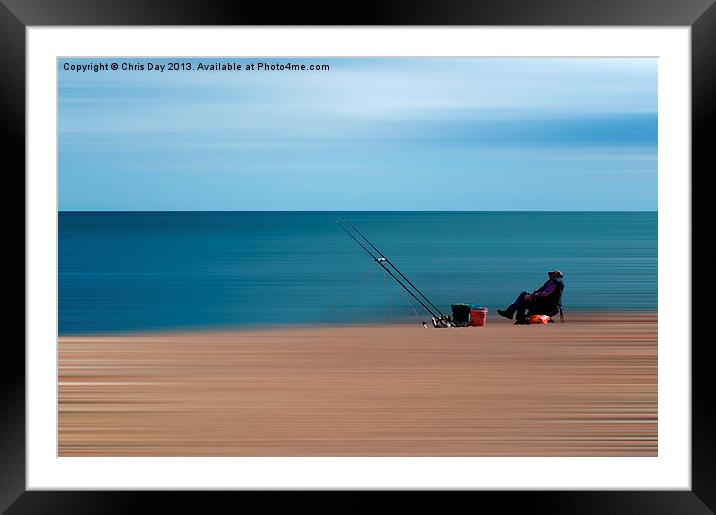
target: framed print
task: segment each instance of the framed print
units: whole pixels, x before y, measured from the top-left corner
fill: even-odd
[[[60,9],[40,2],[3,5],[3,105],[8,155],[17,158],[8,191],[24,191],[24,206],[6,202],[7,218],[24,207],[24,224],[9,224],[8,280],[22,282],[9,268],[24,263],[23,307],[8,312],[12,328],[24,334],[8,364],[4,400],[3,461],[7,479],[1,492],[9,513],[136,511],[137,503],[179,501],[187,508],[186,495],[176,490],[202,491],[191,502],[205,504],[238,493],[212,490],[466,490],[510,506],[552,512],[709,512],[715,507],[710,374],[697,294],[708,289],[712,259],[695,235],[706,216],[695,209],[707,188],[697,188],[709,160],[707,128],[712,113],[715,8],[707,2],[660,6],[604,4],[597,13],[586,2],[567,11],[547,2],[531,13],[501,4],[365,7],[350,20],[327,9],[287,10],[275,17],[264,5],[249,12],[213,5],[89,10],[69,1]],[[692,276],[707,286],[692,292]]]

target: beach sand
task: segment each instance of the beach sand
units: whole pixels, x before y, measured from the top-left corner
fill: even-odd
[[[538,326],[514,326],[491,313],[485,328],[424,329],[420,324],[370,327],[325,327],[99,336],[64,336],[59,339],[59,456],[657,456],[657,322],[655,313],[567,314],[567,322]]]

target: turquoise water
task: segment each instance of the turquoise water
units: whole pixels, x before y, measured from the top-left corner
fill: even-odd
[[[564,310],[655,309],[657,305],[657,212],[357,212],[353,213],[301,212],[59,212],[59,334],[99,333],[142,330],[269,325],[408,321],[427,318],[425,311],[402,293],[360,247],[332,222],[341,215],[347,216],[391,261],[443,311],[448,312],[450,303],[466,302],[486,305],[493,317],[495,308],[508,305],[519,291],[535,289],[546,280],[546,271],[558,267],[565,275]]]

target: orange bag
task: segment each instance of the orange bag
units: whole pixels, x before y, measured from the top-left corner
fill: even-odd
[[[551,317],[546,315],[538,315],[534,314],[536,315],[530,315],[528,319],[530,325],[531,324],[546,324],[550,323],[551,319]]]

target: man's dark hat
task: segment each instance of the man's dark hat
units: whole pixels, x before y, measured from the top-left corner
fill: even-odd
[[[549,271],[548,274],[552,274],[558,277],[563,278],[563,274],[561,271],[557,270],[551,270],[553,271]]]

